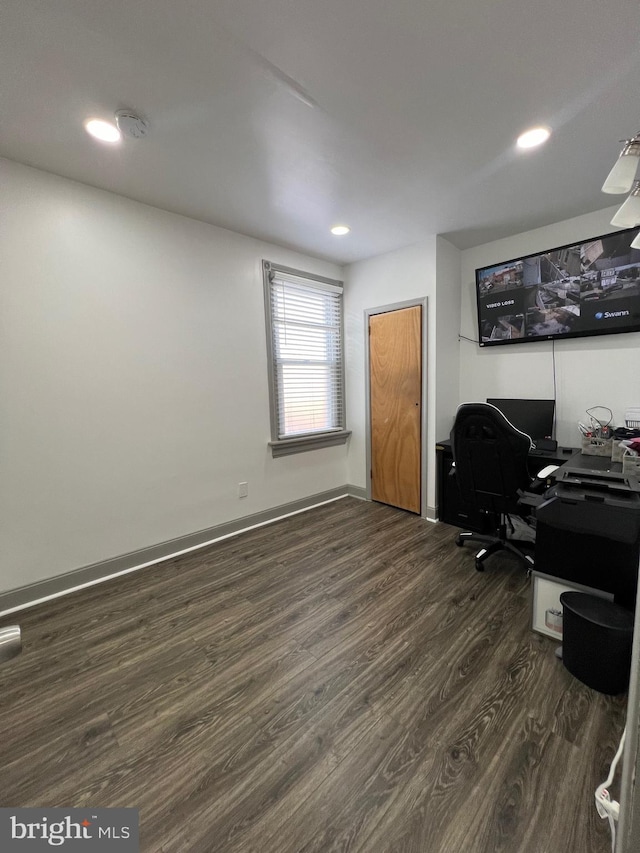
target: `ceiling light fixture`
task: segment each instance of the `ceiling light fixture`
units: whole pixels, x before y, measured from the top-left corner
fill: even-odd
[[[548,140],[552,132],[547,127],[535,127],[522,133],[518,138],[516,143],[518,148],[527,149],[539,146]]]
[[[640,133],[631,139],[624,140],[624,146],[617,160],[604,183],[601,191],[612,194],[630,193],[627,198],[616,212],[611,221],[612,226],[624,228],[632,228],[640,225],[640,180],[635,180],[640,160]],[[638,234],[630,245],[634,248],[640,248],[640,234]]]
[[[640,157],[640,133],[631,139],[624,140],[624,146],[617,160],[604,183],[602,189],[604,193],[615,194],[626,193],[630,191],[634,182]]]
[[[612,225],[625,228],[633,227],[640,224],[640,181],[635,181],[630,194],[618,210],[611,221]]]
[[[345,225],[335,225],[330,229],[332,234],[336,236],[343,236],[349,233],[351,229]]]
[[[145,137],[148,133],[149,127],[148,122],[129,109],[125,109],[116,111],[115,118],[117,127],[122,136],[138,139]]]
[[[110,143],[115,143],[121,141],[122,137],[120,131],[113,123],[96,118],[87,120],[84,124],[85,130],[92,136],[100,141]]]

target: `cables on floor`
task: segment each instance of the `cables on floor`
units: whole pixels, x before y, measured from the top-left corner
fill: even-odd
[[[608,818],[612,841],[612,853],[615,853],[616,831],[615,821],[617,821],[619,816],[619,802],[611,800],[608,788],[613,780],[618,762],[621,756],[624,746],[626,731],[626,726],[621,737],[620,743],[611,765],[608,777],[595,791],[595,798],[596,808],[601,818]]]

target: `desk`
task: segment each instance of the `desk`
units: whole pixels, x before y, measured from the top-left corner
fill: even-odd
[[[449,476],[453,463],[453,458],[450,439],[436,443],[438,516],[439,520],[466,530],[484,533],[488,532],[487,517],[462,501],[454,478]],[[539,471],[548,465],[561,465],[580,456],[580,451],[575,448],[559,448],[555,451],[543,451],[529,454],[529,471],[533,479]],[[601,462],[607,462],[611,465],[611,461],[598,457],[583,457]]]
[[[584,530],[577,532],[563,519],[558,523],[553,513],[546,513],[541,507],[538,512],[535,559],[536,571],[559,581],[566,581],[574,587],[580,585],[608,593],[625,606],[633,607],[636,595],[640,541],[623,542]],[[486,516],[461,501],[454,477],[449,476],[453,461],[450,441],[441,441],[436,446],[438,489],[438,508],[439,520],[471,531],[489,533]],[[532,478],[546,465],[553,464],[588,471],[622,473],[622,464],[605,457],[583,455],[579,450],[571,447],[567,453],[561,447],[556,451],[529,455],[529,465]],[[590,509],[598,505],[591,502]]]

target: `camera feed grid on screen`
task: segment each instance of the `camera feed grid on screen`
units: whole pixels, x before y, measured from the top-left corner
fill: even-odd
[[[477,282],[480,311],[479,328],[481,342],[510,341],[571,334],[589,334],[608,331],[640,320],[640,252],[630,247],[634,235],[627,232],[618,232],[608,236],[479,270]]]

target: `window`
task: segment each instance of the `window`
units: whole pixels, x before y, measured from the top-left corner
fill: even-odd
[[[272,454],[276,456],[344,443],[349,434],[345,429],[342,296],[342,283],[314,276],[263,261],[271,408]]]

